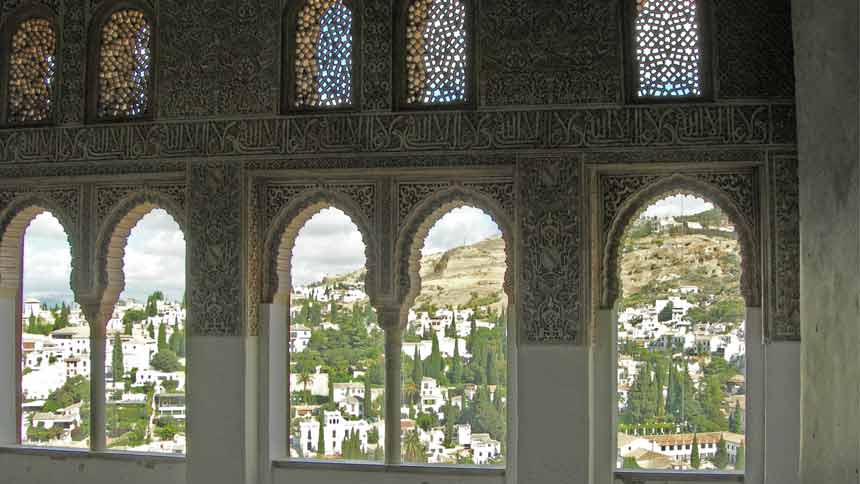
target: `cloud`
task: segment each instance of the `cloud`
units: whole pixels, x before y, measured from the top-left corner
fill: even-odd
[[[426,254],[441,252],[457,247],[472,244],[493,237],[499,236],[501,232],[498,226],[486,212],[470,206],[464,206],[452,210],[439,219],[429,232],[421,253]]]
[[[23,290],[25,297],[33,297],[44,300],[64,300],[70,302],[74,299],[70,286],[71,268],[71,254],[67,236],[60,223],[52,214],[46,212],[39,215],[32,220],[25,233],[24,244],[23,277]]]
[[[321,280],[324,277],[348,273],[361,269],[365,264],[365,246],[358,228],[344,212],[335,208],[328,208],[321,211],[308,220],[300,230],[293,249],[291,271],[293,286],[300,286]]]
[[[675,195],[664,198],[652,204],[643,212],[642,217],[662,217],[688,215],[692,215],[715,208],[713,204],[701,198],[688,195]]]
[[[155,209],[143,217],[132,230],[129,236],[123,260],[125,275],[125,289],[121,297],[141,299],[158,290],[162,291],[169,299],[181,300],[185,290],[185,268],[186,246],[184,235],[175,220],[163,209]]]

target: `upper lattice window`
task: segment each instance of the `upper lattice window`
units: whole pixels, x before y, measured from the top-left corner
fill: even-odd
[[[97,113],[99,117],[136,117],[147,113],[150,101],[152,29],[143,11],[128,9],[114,12],[103,26],[101,33],[101,50],[98,83],[98,98]]]
[[[459,0],[415,0],[410,4],[407,14],[406,45],[407,102],[430,104],[464,102],[466,97],[467,37],[466,24],[467,14],[465,2]]]
[[[14,123],[46,121],[50,116],[52,104],[52,94],[56,71],[55,51],[56,47],[56,35],[52,24],[49,20],[41,18],[31,18],[20,23],[18,29],[12,36],[9,58],[9,90],[8,95],[9,121]]]
[[[634,29],[636,58],[638,66],[638,86],[637,93],[639,97],[702,96],[700,29],[697,18],[697,0],[636,0]]]
[[[295,107],[334,107],[352,104],[352,75],[353,13],[343,0],[309,0],[298,14],[297,22],[295,69],[295,80],[296,84]]]

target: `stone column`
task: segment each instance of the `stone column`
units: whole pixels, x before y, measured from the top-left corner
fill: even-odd
[[[401,442],[400,423],[401,391],[402,384],[401,375],[402,329],[400,322],[400,309],[384,309],[379,311],[381,325],[385,330],[385,463],[389,465],[397,465],[401,463]]]
[[[105,377],[106,325],[111,315],[111,308],[104,310],[100,303],[81,304],[81,306],[90,328],[90,396],[91,400],[90,409],[90,446],[92,450],[106,450],[106,405],[105,396],[106,388]]]

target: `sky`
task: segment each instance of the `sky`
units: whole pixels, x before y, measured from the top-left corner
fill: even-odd
[[[676,195],[664,198],[651,205],[642,213],[641,217],[661,217],[687,215],[693,215],[714,208],[713,204],[704,200],[704,199],[688,195]]]
[[[168,299],[181,300],[185,283],[185,244],[184,237],[177,223],[164,210],[156,209],[143,217],[131,231],[124,256],[125,288],[121,298],[145,299],[147,295],[157,290],[164,292]],[[25,233],[24,246],[24,297],[34,297],[52,304],[61,300],[69,302],[73,300],[69,283],[71,258],[67,237],[59,221],[49,213],[42,213],[33,220]]]
[[[292,263],[293,286],[300,286],[321,280],[323,277],[351,272],[362,268],[365,263],[364,245],[360,232],[345,213],[335,208],[326,208],[308,220],[299,232],[294,249]],[[470,207],[461,207],[453,210],[442,217],[429,231],[422,253],[432,253],[444,251],[458,246],[471,244],[500,234],[499,229],[489,216],[480,210]]]
[[[181,300],[185,281],[185,239],[177,223],[163,210],[157,209],[144,216],[132,230],[125,250],[124,263],[126,287],[121,297],[145,300],[147,295],[157,290],[164,292],[169,299]],[[305,285],[328,276],[346,273],[362,268],[365,262],[364,245],[360,232],[345,213],[334,207],[322,211],[310,219],[299,232],[293,254],[293,284]],[[71,256],[66,236],[58,220],[48,213],[43,213],[32,221],[25,234],[24,289],[25,297],[33,297],[53,303],[62,300],[69,302],[73,300],[69,283]],[[426,254],[440,252],[500,235],[500,229],[485,212],[471,207],[461,207],[453,210],[442,217],[430,230],[422,252]]]

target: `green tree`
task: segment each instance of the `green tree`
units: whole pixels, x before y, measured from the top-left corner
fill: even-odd
[[[439,345],[438,337],[435,331],[431,331],[432,346],[431,347],[431,353],[428,359],[428,362],[426,370],[426,375],[440,381],[442,374],[442,357]]]
[[[717,450],[713,459],[713,463],[717,468],[722,470],[726,468],[728,464],[728,457],[725,438],[724,439],[722,435],[717,445]]]
[[[158,326],[157,344],[158,352],[169,348],[168,347],[166,332],[166,324],[161,322]]]
[[[699,446],[698,441],[697,434],[694,434],[691,453],[691,459],[690,463],[692,468],[699,469],[701,464],[699,450]]]
[[[420,354],[419,347],[421,345],[416,345],[415,347],[413,359],[413,364],[412,379],[416,384],[420,385],[422,379],[424,375],[423,364]]]
[[[120,334],[116,333],[114,338],[112,354],[112,373],[114,382],[119,381],[124,376],[125,370],[124,371],[123,357],[122,342]]]
[[[736,470],[745,470],[745,447],[742,443],[737,449],[737,453],[735,465]]]
[[[421,441],[417,430],[413,430],[406,433],[403,444],[404,454],[404,461],[411,463],[427,463],[427,455],[423,444]]]
[[[740,434],[743,433],[743,416],[742,412],[740,408],[739,402],[737,402],[729,418],[729,431],[731,432]]]
[[[673,304],[670,300],[659,313],[658,316],[658,321],[661,322],[670,321],[672,318]]]
[[[372,404],[371,406],[372,398],[372,390],[370,382],[370,378],[369,374],[364,377],[364,393],[363,416],[366,419],[370,419],[372,416]]]
[[[486,381],[488,385],[498,385],[498,374],[497,370],[496,363],[493,352],[489,351],[487,354],[487,359],[486,368],[487,374]]]
[[[324,411],[320,408],[318,417],[319,423],[319,429],[318,440],[316,450],[317,454],[321,456],[325,455],[325,420]]]
[[[640,469],[640,467],[634,457],[624,457],[623,462],[623,469]]]
[[[182,370],[182,366],[178,360],[178,356],[170,350],[164,350],[158,352],[153,356],[150,364],[156,370],[164,372],[174,372]]]
[[[155,334],[154,327],[152,322],[148,322],[147,329],[148,337],[151,339],[155,339]]]
[[[302,392],[303,400],[305,404],[310,404],[311,393],[307,386],[313,383],[313,377],[307,369],[304,369],[299,373],[298,382],[302,387]]]
[[[450,384],[457,385],[463,382],[463,371],[461,358],[459,352],[459,339],[455,333],[454,340],[454,348],[450,368]]]

